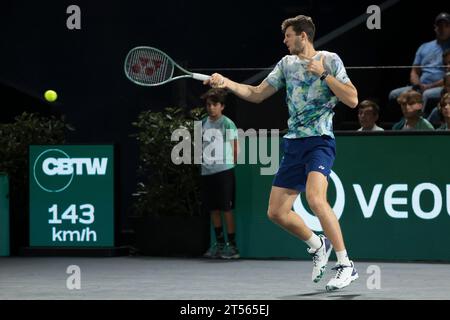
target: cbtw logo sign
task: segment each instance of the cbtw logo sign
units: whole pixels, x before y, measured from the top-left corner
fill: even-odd
[[[428,220],[436,218],[441,212],[443,208],[443,197],[440,188],[432,183],[420,183],[412,189],[411,202],[411,207],[414,214],[421,219]],[[408,198],[394,194],[398,192],[407,192],[409,189],[407,184],[393,184],[386,187],[383,198],[384,212],[393,219],[404,219],[408,218],[409,211],[402,210],[398,207],[394,208],[394,205],[398,206],[402,205],[404,206],[408,205]],[[383,185],[381,184],[375,184],[369,197],[365,196],[361,185],[353,183],[352,187],[359,207],[363,216],[367,219],[372,217],[376,206],[379,201]],[[336,189],[336,200],[332,207],[334,212],[338,219],[340,219],[344,211],[346,196],[343,185],[339,177],[332,170],[330,177],[334,184]],[[295,201],[293,206],[293,210],[302,217],[308,227],[314,231],[323,231],[318,218],[306,210],[299,195]],[[421,201],[422,194],[425,193],[431,193],[433,200],[433,204],[431,210],[424,210]],[[450,216],[450,184],[446,184],[446,196],[447,200],[446,205],[447,212]]]
[[[105,175],[106,173],[108,162],[108,158],[72,158],[64,151],[57,149],[50,149],[41,153],[34,162],[33,171],[34,178],[39,187],[46,192],[61,192],[68,188],[72,182],[75,176],[81,176],[86,175],[90,176]]]

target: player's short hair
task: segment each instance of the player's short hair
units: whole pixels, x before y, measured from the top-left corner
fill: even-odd
[[[397,101],[400,105],[405,104],[409,104],[409,105],[417,103],[423,104],[422,94],[414,90],[409,90],[407,91],[402,93],[397,99]]]
[[[379,108],[378,104],[371,100],[364,100],[359,104],[358,108],[361,109],[372,108],[373,111],[375,115],[379,115],[380,108]]]
[[[311,43],[314,41],[315,33],[315,26],[313,22],[311,17],[303,15],[298,15],[298,16],[290,18],[287,19],[283,21],[281,27],[283,34],[285,33],[287,28],[291,26],[298,36],[301,32],[305,32],[308,37],[308,38]]]
[[[220,103],[224,105],[226,100],[226,97],[228,93],[225,89],[217,88],[211,88],[205,93],[201,96],[201,99],[208,101],[208,100],[214,103]]]

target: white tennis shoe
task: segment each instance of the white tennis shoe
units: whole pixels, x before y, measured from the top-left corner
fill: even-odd
[[[341,289],[349,285],[359,277],[358,273],[352,261],[350,261],[350,265],[337,264],[332,270],[336,270],[335,277],[330,280],[326,286],[326,291],[332,291],[336,290]]]
[[[321,238],[322,246],[316,250],[309,248],[308,251],[313,257],[313,262],[312,281],[316,283],[321,280],[325,272],[329,257],[333,248],[330,240],[323,235],[319,235],[320,240]]]

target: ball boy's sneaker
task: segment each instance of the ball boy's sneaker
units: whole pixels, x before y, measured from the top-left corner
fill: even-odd
[[[238,250],[236,246],[228,242],[221,256],[224,259],[239,259],[240,257],[239,251]]]
[[[214,243],[207,251],[202,257],[214,259],[221,258],[225,248],[225,244],[223,243]]]

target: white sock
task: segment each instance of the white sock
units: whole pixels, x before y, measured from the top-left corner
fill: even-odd
[[[307,240],[305,241],[311,249],[317,250],[318,249],[322,246],[322,242],[320,238],[313,232],[311,237]]]
[[[340,264],[348,266],[350,265],[350,261],[348,257],[346,249],[342,251],[336,251],[336,255],[338,264]]]

